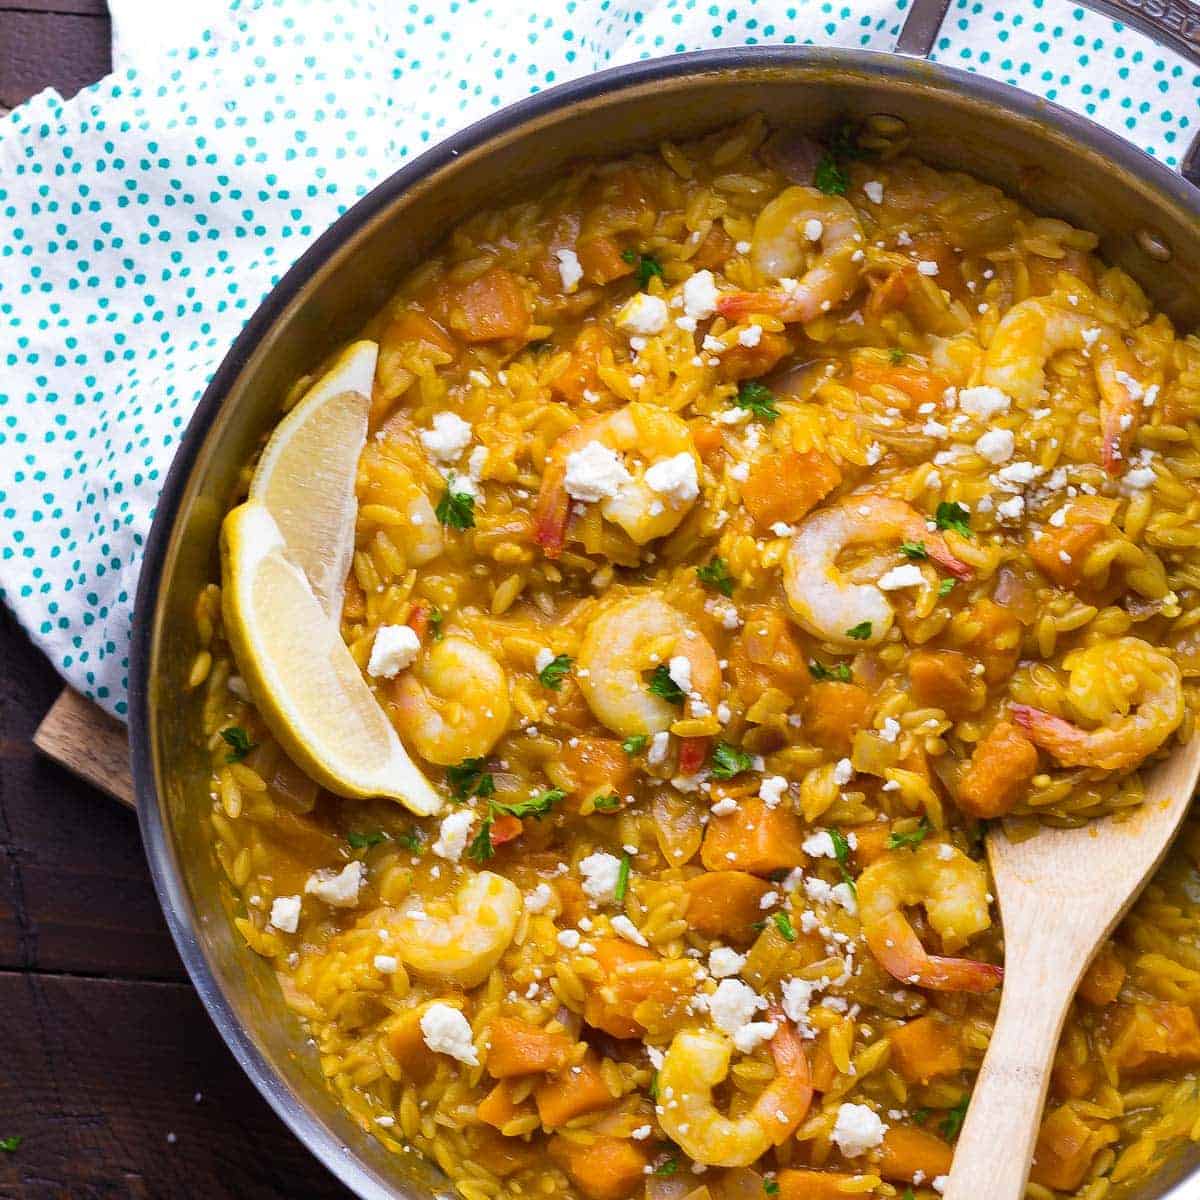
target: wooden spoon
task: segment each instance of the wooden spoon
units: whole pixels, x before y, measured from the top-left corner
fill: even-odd
[[[1025,841],[1011,841],[1001,826],[988,833],[987,848],[1005,934],[1005,976],[999,1014],[958,1142],[943,1200],[1020,1200],[1024,1195],[1052,1064],[1070,1000],[1100,944],[1123,917],[1165,855],[1189,807],[1200,773],[1200,737],[1194,736],[1145,776],[1145,803],[1126,820],[1101,819],[1071,830],[1044,827]]]

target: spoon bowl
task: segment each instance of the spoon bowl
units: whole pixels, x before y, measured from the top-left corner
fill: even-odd
[[[987,836],[987,850],[1005,935],[1005,978],[998,1017],[957,1144],[953,1167],[943,1192],[945,1200],[1019,1200],[1024,1196],[1055,1052],[1070,1003],[1081,978],[1104,940],[1121,920],[1165,856],[1187,812],[1200,774],[1200,738],[1194,737],[1145,774],[1145,800],[1139,808],[1070,829],[1044,827],[1020,839],[1012,822],[999,823]]]

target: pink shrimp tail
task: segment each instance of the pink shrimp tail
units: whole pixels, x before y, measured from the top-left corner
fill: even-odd
[[[961,581],[969,580],[973,575],[973,567],[956,557],[942,541],[940,546],[935,545],[929,552],[932,558],[941,566],[956,578]]]
[[[717,299],[717,312],[722,316],[733,321],[738,321],[753,313],[783,315],[789,302],[783,295],[766,292],[752,292],[741,291],[725,293]]]
[[[867,935],[868,944],[875,958],[892,976],[902,982],[916,985],[930,990],[981,994],[991,991],[1003,981],[1003,968],[975,960],[929,955],[902,913],[893,911],[881,919]]]

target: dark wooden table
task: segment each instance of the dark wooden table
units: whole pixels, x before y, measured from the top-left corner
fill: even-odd
[[[288,1200],[349,1196],[289,1133],[249,1083],[217,1035],[184,973],[158,909],[132,814],[35,754],[30,736],[62,686],[53,670],[0,604],[0,1138],[21,1137],[15,1153],[0,1152],[0,1199],[13,1200],[117,1200],[121,1198]],[[102,0],[0,0],[0,106],[11,107],[46,85],[69,95],[108,71],[108,23]]]

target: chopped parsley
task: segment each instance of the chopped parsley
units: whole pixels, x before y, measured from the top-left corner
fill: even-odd
[[[379,830],[368,833],[351,832],[347,834],[347,840],[352,849],[358,850],[370,848],[386,840],[388,835]]]
[[[649,739],[647,735],[632,735],[624,740],[621,744],[622,748],[627,755],[632,756],[641,752],[645,747]]]
[[[872,622],[868,620],[860,623],[846,630],[846,636],[855,640],[866,640],[870,638],[872,634]]]
[[[495,790],[494,778],[486,769],[486,759],[481,757],[464,759],[458,766],[451,766],[446,769],[446,780],[451,790],[452,797],[459,801],[465,801],[473,796],[484,797],[492,795]]]
[[[648,1089],[648,1095],[651,1100],[657,1101],[658,1097],[658,1080],[659,1074],[656,1069],[652,1074]]]
[[[432,637],[435,641],[440,640],[443,635],[441,627],[444,619],[443,613],[439,609],[435,608],[431,610],[429,617],[429,623]]]
[[[629,853],[623,853],[614,890],[614,900],[619,904],[623,903],[628,889],[631,864],[631,859]]]
[[[824,156],[817,165],[814,177],[814,185],[822,192],[828,195],[844,195],[849,187],[849,179],[845,171],[839,166],[835,157],[832,153]]]
[[[674,1157],[669,1157],[654,1168],[653,1174],[657,1176],[672,1176],[678,1171],[678,1160]]]
[[[475,523],[474,511],[475,497],[467,492],[455,492],[454,487],[455,474],[451,472],[448,478],[445,493],[435,508],[435,514],[439,522],[444,526],[463,531],[474,527]]]
[[[642,254],[629,247],[621,255],[622,261],[634,266],[640,289],[645,289],[653,277],[663,278],[663,267],[658,258],[650,254]]]
[[[555,805],[565,798],[565,791],[555,788],[538,793],[526,800],[511,804],[498,801],[489,802],[492,813],[499,812],[521,819],[532,817],[538,820],[550,813]]]
[[[725,560],[719,557],[715,557],[708,563],[696,568],[696,573],[699,579],[703,584],[727,597],[733,596],[734,580],[730,574]]]
[[[226,763],[234,763],[242,761],[247,755],[257,747],[257,743],[252,742],[246,730],[239,726],[230,726],[220,731],[220,736],[230,748],[226,756]]]
[[[748,411],[754,416],[768,423],[773,423],[780,415],[776,405],[776,398],[773,392],[759,381],[750,380],[742,382],[733,403],[738,407]]]
[[[12,1135],[7,1137],[0,1139],[0,1151],[7,1153],[15,1153],[24,1139],[19,1135]]]
[[[684,692],[671,676],[667,665],[661,664],[655,668],[647,688],[649,693],[665,700],[669,703],[681,705],[685,698]]]
[[[786,912],[778,912],[773,915],[772,920],[782,937],[789,943],[796,941],[796,932],[789,916]]]
[[[840,873],[844,882],[849,886],[852,892],[856,894],[856,884],[848,866],[851,850],[846,836],[839,829],[833,828],[828,831],[834,850]]]
[[[907,1187],[902,1197],[902,1200],[916,1200],[912,1187]]]
[[[945,597],[955,588],[956,580],[952,578],[943,579],[939,584],[938,589],[938,597]]]
[[[493,819],[490,813],[481,824],[479,830],[468,846],[466,853],[471,860],[481,864],[491,859],[496,854],[491,838]]]
[[[620,798],[615,792],[608,795],[598,796],[593,799],[593,807],[595,811],[604,812],[608,812],[615,811],[620,808],[621,803]]]
[[[532,818],[540,820],[551,812],[554,806],[567,795],[562,789],[548,789],[525,800],[511,803],[489,799],[487,814],[481,823],[479,830],[467,848],[467,856],[477,863],[486,862],[494,856],[495,849],[491,836],[496,815],[506,815],[519,819]],[[477,796],[494,794],[494,782],[488,792],[476,792]],[[466,760],[472,762],[479,762],[483,760]]]
[[[901,554],[905,557],[912,560],[926,560],[929,556],[924,541],[903,541],[899,548]]]
[[[572,665],[572,660],[566,653],[557,655],[538,672],[539,681],[550,690],[557,691],[561,688],[563,679],[569,672]]]
[[[754,760],[752,756],[736,747],[724,742],[717,742],[712,754],[712,776],[718,779],[728,780],[752,768]]]
[[[809,660],[809,671],[813,678],[819,680],[834,680],[844,682],[851,682],[851,671],[849,665],[845,663],[839,663],[830,667],[816,660]]]
[[[965,538],[972,537],[969,525],[970,512],[959,502],[948,502],[942,501],[938,506],[935,513],[935,523],[939,529],[952,530]]]
[[[905,847],[914,848],[920,845],[930,831],[931,827],[927,818],[923,817],[918,826],[913,830],[906,832],[892,832],[889,836],[887,843],[887,848],[893,850]]]
[[[770,1178],[763,1179],[763,1190],[766,1195],[771,1196],[777,1195],[780,1190],[780,1185],[777,1179]]]
[[[409,850],[414,853],[419,854],[422,852],[422,841],[421,836],[418,830],[414,829],[405,834],[395,837],[396,844],[401,847]]]
[[[912,1113],[912,1119],[918,1126],[922,1126],[927,1122],[932,1110],[926,1107],[920,1107]]]
[[[949,1110],[939,1126],[943,1136],[947,1141],[956,1138],[964,1122],[970,1098],[969,1093],[964,1093],[958,1102]]]
[[[889,350],[889,362],[893,365],[898,365],[902,363],[906,357],[906,353],[901,349],[897,347]]]

